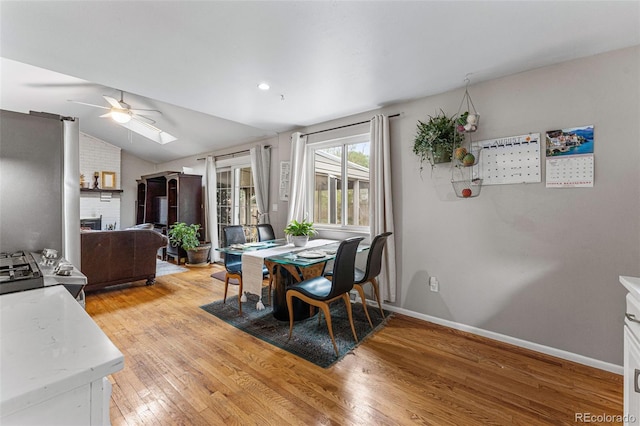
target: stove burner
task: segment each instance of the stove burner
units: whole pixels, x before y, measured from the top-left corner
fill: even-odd
[[[1,294],[41,287],[44,285],[42,274],[36,262],[30,253],[23,251],[19,251],[12,253],[0,253],[0,294]]]

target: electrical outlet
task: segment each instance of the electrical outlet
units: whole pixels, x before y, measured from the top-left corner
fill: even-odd
[[[438,292],[439,290],[439,283],[436,277],[430,277],[429,280],[429,287],[430,291],[434,292]]]

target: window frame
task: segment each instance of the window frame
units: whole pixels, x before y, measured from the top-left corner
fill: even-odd
[[[250,220],[249,223],[242,224],[240,216],[240,194],[239,175],[242,169],[248,168],[252,174],[252,169],[250,156],[245,156],[233,157],[216,161],[216,174],[230,172],[231,176],[231,186],[230,190],[232,194],[231,212],[230,213],[231,221],[230,225],[241,225],[245,227],[245,230],[254,228],[253,220]],[[225,225],[220,222],[220,217],[218,221],[219,232],[221,233],[221,226]],[[247,237],[249,241],[254,237],[252,232],[245,231],[251,233]],[[254,192],[255,194],[255,183],[251,175]],[[220,207],[218,199],[216,205],[217,210]],[[249,211],[250,219],[255,217]],[[251,209],[251,202],[248,207]],[[217,187],[215,191],[220,191]]]
[[[348,161],[345,161],[348,154],[346,147],[349,145],[361,143],[367,143],[371,146],[370,132],[355,135],[314,142],[307,143],[306,150],[306,161],[307,165],[306,178],[306,182],[305,211],[310,212],[310,219],[314,220],[313,214],[315,207],[314,201],[315,191],[315,151],[317,150],[339,146],[343,148],[341,166],[341,176],[343,189],[341,192],[342,215],[340,224],[314,223],[314,227],[320,231],[332,231],[360,233],[369,233],[370,229],[370,225],[346,225],[348,216]],[[371,224],[371,219],[369,214],[369,221]]]

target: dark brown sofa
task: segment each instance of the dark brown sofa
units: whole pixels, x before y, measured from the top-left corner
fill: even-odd
[[[155,283],[157,249],[167,246],[168,241],[167,237],[153,230],[143,229],[129,229],[125,230],[103,231],[81,231],[81,272],[87,276],[88,283],[85,288],[86,291],[96,290],[107,286],[141,280],[146,280],[147,285]]]

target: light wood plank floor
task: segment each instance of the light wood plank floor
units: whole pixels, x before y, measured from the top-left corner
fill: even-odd
[[[222,268],[213,266],[205,268],[192,268],[189,272],[159,277],[155,285],[147,287],[142,281],[131,287],[88,293],[86,310],[125,355],[125,369],[109,377],[113,385],[111,416],[113,425],[403,425],[416,424],[439,425],[504,425],[575,424],[575,413],[622,415],[622,376],[595,369],[400,315],[391,319],[385,328],[366,341],[332,367],[323,369],[239,331],[199,308],[203,304],[223,298],[223,282],[211,278],[209,274]]]

